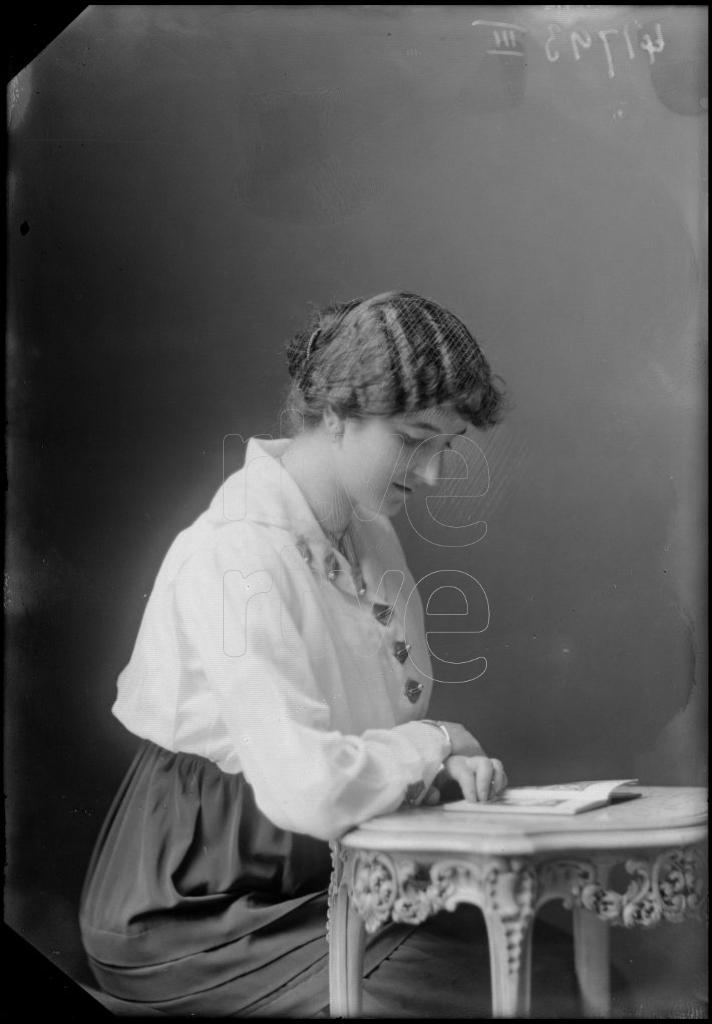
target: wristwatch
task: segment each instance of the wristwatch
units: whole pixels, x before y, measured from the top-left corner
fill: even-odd
[[[419,720],[424,724],[429,724],[439,729],[443,733],[448,745],[448,750],[443,760],[447,759],[453,752],[453,744],[448,730],[444,723],[440,721],[425,719]]]

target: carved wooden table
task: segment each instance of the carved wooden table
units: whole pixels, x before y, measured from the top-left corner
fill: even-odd
[[[531,929],[538,908],[551,899],[561,899],[572,909],[575,966],[586,1016],[608,1016],[610,1004],[609,959],[609,925],[650,927],[660,922],[679,922],[688,916],[699,916],[703,907],[702,848],[707,836],[707,797],[704,788],[633,787],[640,797],[570,817],[481,812],[475,815],[446,811],[439,807],[406,809],[368,821],[332,843],[333,871],[329,902],[330,1007],[332,1017],[359,1016],[365,932],[374,932],[387,920],[417,924],[440,910],[453,910],[460,902],[480,906],[486,923],[490,952],[493,1017],[528,1017],[530,1006]],[[615,888],[611,875],[612,870],[626,871],[626,884]]]

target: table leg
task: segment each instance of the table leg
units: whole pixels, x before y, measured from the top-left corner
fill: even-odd
[[[530,1013],[531,972],[531,944],[533,919],[529,916],[515,919],[510,915],[506,917],[490,910],[484,912],[489,941],[492,996],[492,1018],[527,1018]]]
[[[584,1016],[589,1017],[608,1017],[610,1013],[610,928],[607,922],[598,918],[596,914],[584,908],[575,907],[573,911],[573,926],[575,967],[581,994]]]
[[[350,900],[347,885],[343,884],[338,887],[333,897],[330,910],[329,955],[330,1017],[358,1017],[361,1011],[363,963],[364,957],[365,932],[362,920]]]
[[[490,957],[493,1017],[528,1017],[530,1012],[531,968],[531,943],[538,885],[535,867],[525,859],[515,858],[492,858],[483,873],[482,898],[481,907],[487,927]]]

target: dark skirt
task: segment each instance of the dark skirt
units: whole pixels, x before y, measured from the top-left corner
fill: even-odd
[[[331,867],[329,843],[275,827],[256,806],[252,789],[243,776],[223,773],[212,763],[197,756],[173,753],[144,741],[106,818],[95,848],[81,898],[80,927],[90,966],[101,988],[120,1002],[127,1015],[157,1010],[171,1016],[261,1016],[307,1017],[325,1015],[328,1004],[328,950],[325,933],[327,893]],[[439,915],[419,927],[390,924],[368,939],[365,959],[364,1016],[488,1016],[490,992],[486,935],[478,910],[464,906],[453,914]]]

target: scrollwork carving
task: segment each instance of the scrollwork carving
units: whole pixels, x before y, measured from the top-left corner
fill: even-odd
[[[398,894],[398,886],[395,867],[391,858],[384,854],[372,854],[368,855],[357,855],[354,865],[351,894],[351,899],[364,922],[365,928],[368,933],[374,932],[390,918],[393,906]]]
[[[388,920],[417,925],[441,910],[452,910],[477,882],[475,869],[470,864],[449,860],[436,862],[429,866],[418,865],[415,861],[394,859],[384,853],[356,854],[351,885],[351,898],[363,921],[367,932],[372,933]]]
[[[464,900],[471,901],[468,897],[480,891],[481,885],[480,873],[473,864],[455,860],[442,860],[433,864],[430,870],[431,883],[444,910],[453,911],[458,904]]]
[[[700,853],[694,848],[666,850],[648,858],[629,859],[625,864],[626,870],[634,878],[623,893],[604,885],[597,873],[597,867],[590,862],[573,860],[547,862],[539,865],[539,879],[545,892],[563,896],[566,905],[585,908],[610,924],[625,927],[650,927],[664,921],[679,922],[687,917],[699,915],[703,906],[703,882],[699,875]]]
[[[538,868],[538,875],[541,894],[549,897],[558,895],[562,897],[564,906],[571,909],[575,895],[586,885],[597,882],[597,873],[592,863],[572,859],[542,862]]]
[[[614,925],[622,923],[621,917],[623,902],[623,895],[596,882],[591,882],[580,887],[572,893],[571,904],[582,907],[593,912],[602,920]]]
[[[593,861],[570,858],[540,862],[537,866],[524,858],[442,859],[429,864],[384,853],[340,850],[332,844],[333,871],[329,895],[330,911],[342,884],[348,885],[352,902],[370,934],[389,920],[416,925],[442,910],[452,911],[461,901],[480,905],[485,913],[502,928],[506,936],[510,972],[518,969],[523,945],[538,905],[548,898],[561,897],[566,906],[586,909],[612,925],[649,927],[662,921],[678,922],[689,916],[699,916],[704,907],[703,883],[699,875],[700,852],[692,848],[663,851],[651,857],[627,860],[625,867],[632,879],[624,893],[608,886],[604,866]]]
[[[670,850],[651,860],[629,860],[626,864],[626,870],[634,877],[622,899],[621,914],[621,923],[627,927],[639,925],[647,928],[664,920],[677,923],[689,916],[698,916],[702,905],[703,881],[698,876],[700,857],[698,850]]]

